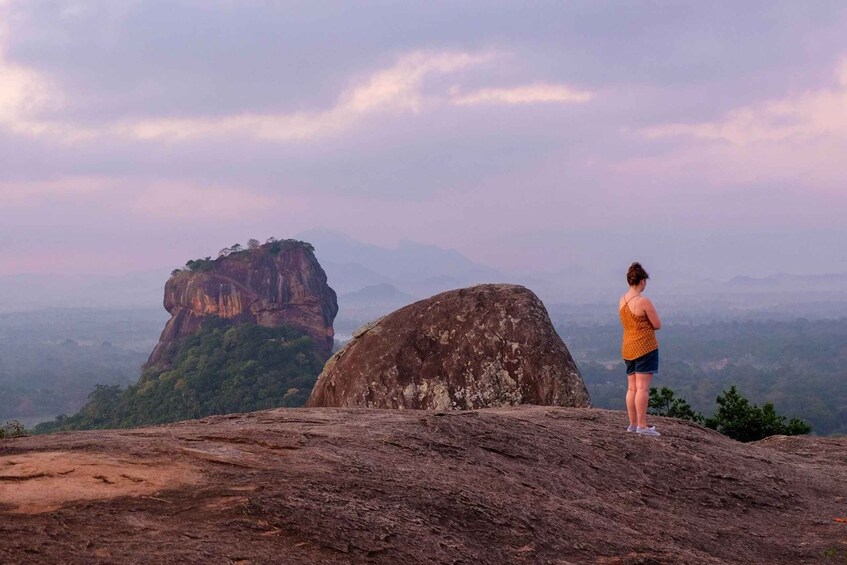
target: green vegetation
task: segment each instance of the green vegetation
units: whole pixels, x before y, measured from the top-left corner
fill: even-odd
[[[651,387],[649,392],[648,413],[653,415],[670,417],[688,420],[702,424],[704,419],[701,413],[694,411],[685,399],[676,397],[674,392],[669,388],[663,387],[659,391],[655,387]]]
[[[175,355],[173,367],[169,369],[148,369],[137,383],[123,390],[118,385],[98,385],[90,395],[88,403],[74,416],[58,416],[53,422],[36,425],[34,432],[39,433],[62,430],[125,427],[198,418],[208,415],[250,411],[283,406],[303,406],[325,361],[314,349],[311,339],[295,329],[286,327],[268,328],[252,324],[231,325],[223,319],[214,318],[207,321],[199,333],[184,339]]]
[[[25,427],[18,420],[12,420],[6,422],[0,429],[0,439],[16,437],[27,435]]]
[[[667,387],[686,399],[692,409],[707,417],[715,415],[715,399],[733,386],[761,408],[770,403],[789,419],[798,418],[806,421],[820,435],[847,434],[847,349],[844,338],[847,333],[847,319],[812,321],[800,319],[791,321],[739,321],[696,324],[668,324],[659,332],[661,364],[652,384]],[[555,324],[573,355],[586,382],[594,407],[625,410],[626,378],[620,356],[620,325],[616,320],[608,323]]]
[[[209,257],[202,259],[190,260],[186,263],[185,267],[190,271],[195,272],[195,271],[206,272],[211,271],[214,265],[214,261]]]
[[[292,239],[278,240],[274,239],[266,244],[268,251],[273,254],[279,254],[282,250],[294,247],[301,247],[314,254],[314,247],[309,243]]]
[[[155,322],[150,326],[151,313],[144,312],[54,309],[37,312],[0,315],[0,418],[17,418],[28,427],[63,413],[75,413],[85,402],[96,383],[111,388],[95,389],[96,404],[105,406],[113,392],[138,380],[138,368],[145,360],[156,341],[166,317],[164,311],[151,309]],[[271,237],[263,244],[252,238],[244,247],[236,243],[219,258],[206,257],[187,261],[185,268],[172,270],[171,277],[186,272],[209,272],[225,260],[239,261],[262,255],[269,256],[288,249],[300,249],[312,254],[315,250],[310,244],[292,239],[280,240]],[[121,392],[120,406],[125,406],[131,387]],[[72,426],[82,419],[72,417],[63,425]],[[142,320],[135,319],[137,313]]]
[[[810,433],[813,429],[805,422],[794,417],[786,423],[786,417],[777,415],[773,403],[767,403],[761,408],[751,403],[737,391],[734,385],[717,397],[718,408],[713,417],[705,418],[699,412],[695,412],[685,399],[676,396],[674,392],[666,386],[661,389],[651,388],[648,409],[649,414],[678,418],[692,421],[715,430],[733,439],[744,442],[756,441],[772,435],[802,435]]]
[[[160,308],[146,310],[49,309],[0,315],[0,424],[6,420],[18,420],[28,428],[39,422],[52,419],[56,414],[76,412],[85,402],[87,395],[97,383],[128,385],[138,380],[140,367],[147,358],[167,317],[167,313]]]
[[[718,408],[714,417],[705,419],[706,426],[732,438],[743,442],[756,441],[772,435],[803,435],[811,432],[811,427],[804,421],[794,418],[785,423],[786,417],[777,415],[773,403],[767,403],[761,408],[750,402],[736,391],[736,386],[732,387],[717,397]]]
[[[786,416],[785,426],[795,417],[806,421],[818,435],[847,434],[847,347],[843,338],[847,333],[847,319],[811,321],[800,319],[792,321],[739,321],[690,324],[668,323],[659,333],[661,348],[661,367],[652,384],[659,388],[653,410],[673,410],[674,417],[683,417],[684,405],[672,405],[682,398],[693,413],[716,418],[716,398],[735,386],[753,404],[759,405],[764,420],[769,417],[764,408],[769,402]],[[53,309],[0,315],[0,420],[17,419],[28,428],[55,415],[76,413],[98,383],[113,389],[98,392],[101,403],[117,390],[122,399],[129,389],[137,390],[138,368],[147,358],[168,316],[162,309],[132,310]],[[620,356],[620,326],[614,318],[605,323],[565,323],[561,315],[556,326],[574,356],[596,407],[624,410],[626,381]],[[662,388],[669,388],[676,396],[662,399]]]
[[[229,247],[221,249],[218,253],[218,258],[213,259],[209,256],[203,258],[186,261],[184,269],[174,269],[171,274],[173,276],[184,270],[195,272],[208,272],[212,270],[216,264],[224,258],[263,250],[271,254],[275,255],[286,249],[301,248],[306,250],[311,253],[314,253],[314,247],[309,243],[294,239],[286,239],[280,240],[270,236],[263,245],[257,239],[249,239],[246,248],[239,243],[236,243]]]

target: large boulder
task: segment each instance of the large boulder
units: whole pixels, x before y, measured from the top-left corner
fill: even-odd
[[[313,338],[316,349],[328,357],[332,349],[334,337],[333,322],[338,310],[336,293],[328,286],[326,274],[318,262],[310,244],[291,240],[268,243],[259,247],[220,257],[215,260],[200,260],[194,270],[175,271],[165,285],[164,306],[171,315],[148,361],[148,366],[167,366],[181,339],[199,331],[204,321],[211,317],[220,317],[236,323],[247,322],[269,327],[285,325],[295,327]]]
[[[567,348],[555,331],[544,306],[534,293],[522,286],[489,284],[446,292],[407,306],[360,329],[349,343],[328,361],[314,388],[307,407],[366,407],[451,410],[527,404],[577,407],[590,407],[590,399],[580,374]]]

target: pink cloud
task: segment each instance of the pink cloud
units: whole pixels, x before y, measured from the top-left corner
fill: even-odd
[[[451,100],[453,104],[461,106],[488,104],[522,105],[527,104],[550,103],[567,104],[588,102],[594,96],[591,92],[577,89],[561,84],[536,83],[529,85],[507,88],[494,88],[482,89],[462,94],[456,89]]]
[[[389,67],[376,70],[340,94],[334,105],[322,111],[308,113],[270,114],[244,113],[213,118],[193,117],[130,119],[106,124],[98,127],[38,119],[36,110],[50,101],[54,105],[59,104],[58,87],[47,89],[45,80],[30,70],[5,64],[0,50],[0,125],[5,124],[17,132],[33,136],[50,135],[54,140],[69,143],[106,137],[164,141],[183,141],[201,138],[242,136],[272,141],[298,141],[336,135],[349,129],[378,113],[414,113],[420,111],[425,101],[421,90],[424,79],[430,75],[454,73],[490,61],[494,55],[484,52],[441,51],[437,52],[417,51],[404,53]]]
[[[844,156],[847,151],[847,61],[837,70],[837,87],[812,91],[738,108],[712,122],[664,124],[643,129],[638,133],[649,140],[672,140],[681,142],[665,155],[627,159],[615,165],[617,172],[645,176],[653,175],[677,183],[694,179],[717,185],[760,183],[792,183],[831,197],[843,196]]]

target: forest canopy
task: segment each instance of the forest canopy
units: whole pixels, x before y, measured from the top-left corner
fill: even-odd
[[[292,407],[304,405],[325,362],[313,347],[311,338],[291,327],[270,328],[247,323],[234,325],[220,318],[210,318],[198,333],[185,338],[178,348],[172,369],[152,368],[145,371],[138,383],[123,389],[116,385],[97,385],[83,408],[73,416],[58,416],[54,421],[40,424],[35,429],[36,433],[78,429],[96,429],[126,427],[200,418],[208,415],[251,411],[279,407]]]

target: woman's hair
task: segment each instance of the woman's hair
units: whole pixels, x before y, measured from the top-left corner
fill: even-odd
[[[635,286],[639,284],[643,280],[649,279],[649,275],[644,269],[639,262],[633,262],[630,266],[627,272],[627,281],[630,286]]]

